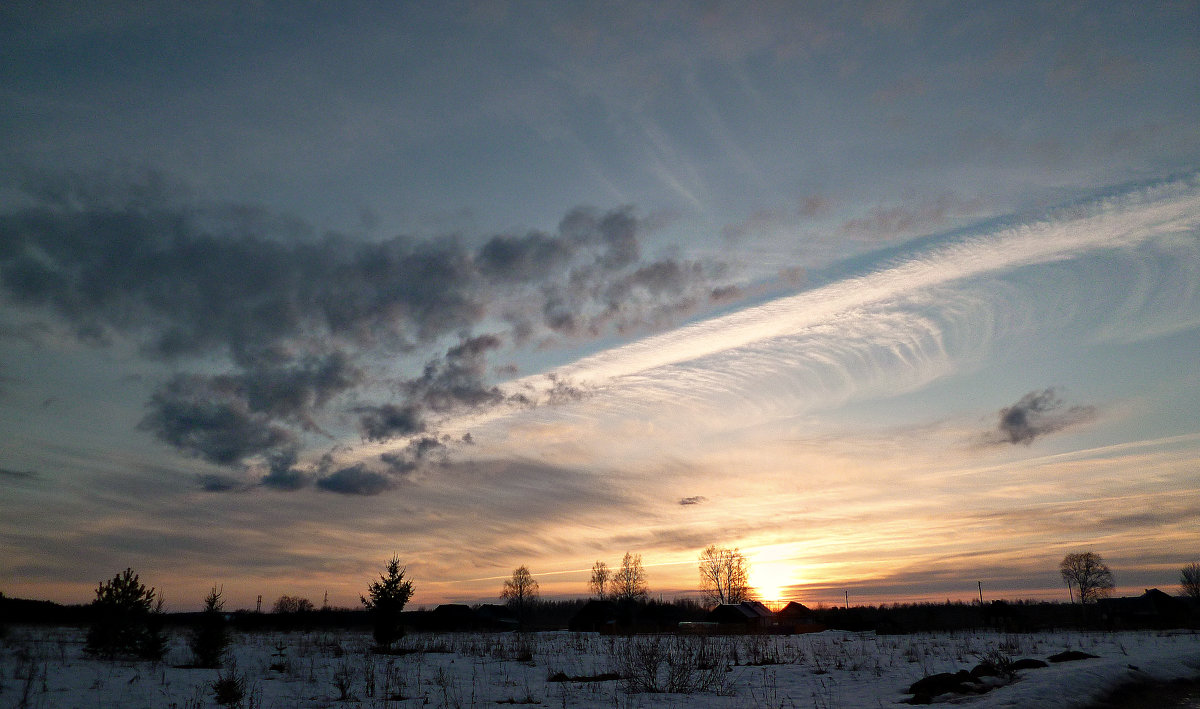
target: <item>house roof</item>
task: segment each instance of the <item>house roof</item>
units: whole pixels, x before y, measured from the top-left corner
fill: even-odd
[[[774,614],[763,604],[757,601],[747,601],[736,604],[723,604],[718,606],[710,613],[709,617],[720,622],[747,622],[773,618]]]
[[[794,601],[788,603],[785,607],[776,613],[776,616],[783,617],[799,616],[802,615],[806,616],[812,613],[810,609],[801,603]]]

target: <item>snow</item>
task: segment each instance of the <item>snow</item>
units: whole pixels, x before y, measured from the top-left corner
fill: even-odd
[[[908,685],[928,674],[972,668],[987,653],[1044,659],[1063,650],[1081,650],[1100,657],[1019,671],[1017,678],[982,695],[939,697],[957,707],[1085,707],[1121,684],[1139,680],[1162,681],[1200,676],[1200,634],[1193,631],[1070,632],[1011,634],[978,631],[884,636],[836,631],[790,636],[638,636],[631,638],[560,632],[523,635],[478,633],[413,634],[401,641],[407,655],[372,655],[369,632],[340,631],[236,633],[226,670],[185,668],[190,657],[183,634],[173,634],[167,656],[162,663],[95,660],[83,652],[84,631],[79,629],[14,626],[0,643],[0,707],[205,709],[216,706],[212,685],[220,673],[245,676],[247,692],[243,708],[303,707],[396,708],[426,706],[493,706],[509,704],[561,707],[883,707],[904,704]],[[703,686],[689,693],[630,693],[627,680],[582,681],[610,673],[624,674],[664,660],[652,681],[667,686],[668,658],[694,660],[702,647],[706,670],[683,661],[674,679]],[[549,681],[558,672],[577,681]]]

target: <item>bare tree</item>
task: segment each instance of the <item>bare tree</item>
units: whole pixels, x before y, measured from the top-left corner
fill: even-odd
[[[1183,595],[1193,598],[1200,598],[1200,563],[1191,563],[1182,568],[1180,574],[1180,582]]]
[[[749,564],[744,555],[737,549],[710,545],[701,552],[699,559],[700,588],[705,602],[711,605],[742,602],[750,598],[750,589],[748,584]]]
[[[1060,564],[1060,571],[1063,579],[1070,590],[1073,584],[1082,605],[1109,595],[1114,587],[1113,576],[1108,566],[1098,554],[1090,552],[1068,553]]]
[[[315,610],[313,603],[307,598],[282,595],[274,602],[273,612],[279,614],[295,614],[308,613]]]
[[[518,622],[523,628],[529,605],[537,598],[539,585],[526,565],[522,565],[513,571],[511,578],[504,582],[504,587],[500,596],[511,607],[515,610],[518,616]]]
[[[621,601],[637,601],[644,600],[648,595],[648,586],[646,582],[644,569],[642,565],[641,555],[635,555],[628,552],[624,555],[621,568],[613,574],[611,589],[611,594],[614,600]]]
[[[598,600],[605,600],[609,594],[609,584],[613,574],[604,561],[596,561],[592,568],[592,572],[589,584],[589,592]]]

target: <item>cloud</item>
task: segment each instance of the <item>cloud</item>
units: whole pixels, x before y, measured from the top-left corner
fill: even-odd
[[[592,355],[558,370],[560,375],[591,384],[603,384],[619,377],[703,360],[708,357],[770,344],[788,337],[822,333],[834,326],[840,331],[853,324],[856,331],[876,327],[892,332],[895,304],[924,296],[945,297],[946,287],[970,279],[1037,264],[1055,263],[1086,252],[1133,247],[1166,234],[1195,228],[1200,222],[1200,197],[1194,177],[1136,188],[1115,197],[1072,208],[1038,221],[960,239],[884,264],[881,268],[839,280],[729,314],[697,322]],[[926,328],[919,322],[903,324],[899,334],[912,338],[912,324]]]
[[[505,398],[498,388],[485,385],[484,380],[487,373],[487,353],[502,346],[501,339],[493,335],[480,335],[463,341],[448,349],[444,357],[427,363],[421,376],[404,382],[401,387],[410,401],[419,402],[428,409],[440,413],[451,411],[463,407],[471,407],[496,404]]]
[[[268,456],[269,472],[260,479],[260,484],[265,487],[285,491],[295,491],[308,486],[313,481],[313,473],[297,467],[297,448],[286,449]]]
[[[23,471],[4,468],[0,468],[0,480],[25,481],[33,480],[40,477],[38,473],[34,471]]]
[[[707,303],[710,292],[727,293],[720,267],[667,259],[644,264],[641,259],[643,224],[631,209],[571,209],[553,231],[491,236],[474,248],[459,238],[420,239],[403,236],[371,241],[333,232],[322,234],[299,220],[251,205],[194,203],[185,187],[154,171],[128,176],[27,172],[24,188],[29,206],[0,215],[0,295],[10,307],[54,313],[76,339],[98,346],[122,337],[138,344],[144,355],[181,364],[204,360],[205,373],[176,373],[152,395],[140,427],[184,453],[223,466],[242,466],[256,459],[295,453],[303,432],[322,432],[321,415],[342,393],[382,389],[359,364],[365,356],[406,357],[437,348],[453,335],[459,342],[427,361],[418,375],[399,381],[397,402],[364,401],[353,408],[363,439],[373,442],[426,433],[431,415],[497,405],[506,399],[491,382],[490,358],[500,350],[544,333],[592,336],[661,324]],[[272,462],[262,484],[280,489],[297,489],[313,471],[297,469],[293,462],[281,467]],[[512,333],[474,334],[483,322],[510,322]],[[212,361],[229,363],[226,372],[211,373]]]
[[[988,435],[990,443],[1006,443],[1030,445],[1036,438],[1093,420],[1096,414],[1093,406],[1073,406],[1066,409],[1054,386],[1040,391],[1031,391],[1011,406],[1003,408],[999,411],[997,429]]]
[[[802,223],[825,215],[832,209],[832,202],[826,197],[814,194],[800,199],[799,205],[756,210],[741,220],[723,227],[721,233],[724,238],[735,241],[757,234],[794,230]]]
[[[238,480],[225,476],[213,474],[206,474],[198,476],[198,482],[201,488],[207,492],[226,492],[242,488],[243,486]]]
[[[562,267],[574,254],[574,245],[540,232],[532,232],[523,237],[499,235],[488,240],[479,250],[478,261],[482,273],[488,278],[503,282],[527,282]]]
[[[393,480],[384,474],[369,469],[362,463],[340,469],[328,476],[317,480],[316,484],[319,489],[340,494],[353,495],[377,495],[394,486]]]
[[[362,414],[359,423],[360,432],[365,440],[379,442],[385,441],[398,436],[406,436],[426,431],[426,426],[419,408],[412,405],[399,406],[391,404],[385,404],[380,406],[360,407],[354,410]]]
[[[404,449],[380,454],[379,459],[387,465],[388,472],[394,475],[407,476],[417,470],[426,462],[432,459],[445,464],[449,447],[449,438],[441,439],[431,436],[423,436],[411,440]],[[467,433],[461,440],[466,445],[473,443]]]
[[[686,497],[679,500],[678,505],[685,506],[697,505],[705,503],[709,500],[703,496],[689,496],[691,497]]]
[[[964,199],[952,193],[945,193],[934,198],[916,200],[909,204],[887,206],[877,205],[870,208],[865,215],[849,219],[842,226],[842,232],[858,237],[884,239],[921,232],[939,227],[952,218],[976,214],[984,204],[979,199]]]
[[[275,452],[296,446],[296,436],[288,430],[273,424],[267,415],[251,411],[243,401],[225,396],[212,388],[212,382],[200,377],[180,375],[170,380],[165,386],[153,395],[149,403],[150,411],[141,421],[139,428],[152,432],[156,437],[186,453],[220,465],[235,464],[250,456]]]

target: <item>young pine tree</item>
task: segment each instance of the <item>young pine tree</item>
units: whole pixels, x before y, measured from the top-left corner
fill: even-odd
[[[368,596],[360,596],[361,601],[370,613],[372,618],[374,635],[378,648],[385,652],[389,650],[394,642],[403,636],[401,612],[413,593],[413,583],[411,579],[405,579],[406,567],[400,565],[399,557],[394,556],[385,566],[385,573],[380,575],[380,580],[369,585]]]
[[[197,623],[192,629],[189,645],[193,655],[193,665],[202,668],[218,668],[222,666],[222,661],[230,640],[226,619],[223,611],[224,603],[221,591],[214,586],[204,600],[204,608]]]
[[[98,586],[96,599],[92,602],[93,623],[88,633],[86,651],[107,658],[129,656],[154,660],[160,660],[165,650],[165,640],[160,633],[161,597],[156,601],[155,589],[145,587],[130,568]]]

